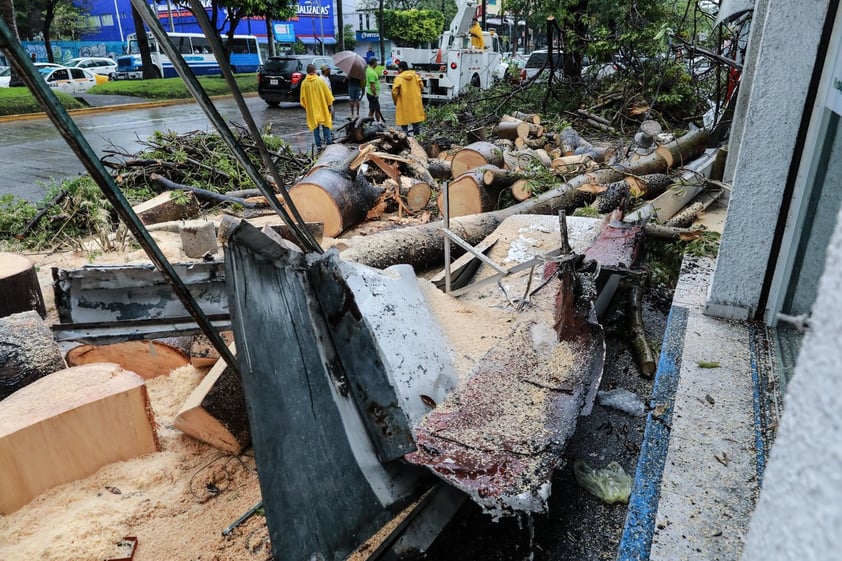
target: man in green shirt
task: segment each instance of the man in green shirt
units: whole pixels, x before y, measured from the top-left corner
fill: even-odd
[[[365,91],[369,106],[369,118],[373,118],[377,122],[385,122],[381,112],[379,99],[380,89],[380,81],[379,76],[376,71],[377,63],[377,59],[373,57],[369,60],[365,75]]]

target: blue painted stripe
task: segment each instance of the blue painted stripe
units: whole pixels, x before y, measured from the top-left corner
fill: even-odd
[[[668,317],[650,404],[652,409],[648,416],[628,509],[623,535],[618,550],[617,561],[643,561],[649,559],[655,527],[655,521],[660,495],[660,485],[669,444],[674,399],[679,378],[688,316],[688,309],[673,305]]]
[[[758,361],[756,340],[757,334],[755,326],[749,324],[749,340],[750,364],[752,376],[753,392],[753,405],[755,444],[756,472],[757,475],[758,487],[762,486],[763,475],[765,471],[766,459],[766,447],[763,432],[765,428],[761,387],[761,378],[758,366]]]

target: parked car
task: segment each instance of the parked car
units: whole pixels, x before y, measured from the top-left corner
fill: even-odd
[[[529,56],[524,66],[525,74],[525,79],[532,79],[543,67],[546,71],[549,67],[548,60],[548,49],[540,49],[532,52]],[[563,64],[564,54],[558,50],[554,50],[554,64],[555,68],[561,71]]]
[[[3,67],[5,70],[0,71],[0,87],[9,87],[13,84],[10,83],[11,75],[9,67]],[[45,63],[37,62],[33,64],[37,69],[50,68],[61,68],[64,66],[53,63]],[[16,78],[18,82],[13,85],[18,86],[25,86],[17,75]]]
[[[78,57],[67,61],[64,66],[69,67],[84,68],[92,73],[110,77],[117,69],[117,62],[111,59],[102,57]]]
[[[269,57],[266,61],[258,70],[258,94],[269,106],[276,106],[282,102],[291,102],[298,103],[300,99],[300,85],[306,75],[306,69],[309,64],[314,64],[318,71],[325,63],[331,67],[331,86],[334,97],[348,97],[348,76],[341,70],[335,66],[330,56],[316,55],[286,55],[282,56]]]
[[[78,68],[68,68],[64,67],[54,68],[40,68],[39,71],[49,86],[50,87],[69,95],[77,95],[87,92],[90,88],[99,83],[103,83],[108,81],[107,77],[94,74],[84,69]]]

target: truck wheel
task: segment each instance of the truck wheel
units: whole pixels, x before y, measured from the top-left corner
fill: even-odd
[[[471,86],[476,87],[474,88],[479,88],[481,87],[481,83],[480,78],[478,74],[474,74],[471,79],[471,83],[470,81]]]
[[[266,100],[267,105],[271,107],[277,107],[279,106],[279,102],[277,101],[272,101]]]

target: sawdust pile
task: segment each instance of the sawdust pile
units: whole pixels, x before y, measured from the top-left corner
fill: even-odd
[[[269,559],[268,536],[262,516],[253,517],[226,538],[220,532],[261,498],[253,457],[226,455],[185,435],[171,426],[178,409],[202,377],[202,373],[190,365],[146,382],[158,429],[162,450],[154,454],[106,466],[90,477],[50,489],[16,512],[0,518],[0,560],[78,561],[120,558],[125,554],[116,544],[124,537],[135,536],[138,540],[134,561],[233,561]]]

